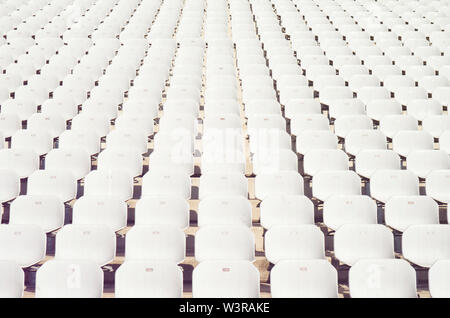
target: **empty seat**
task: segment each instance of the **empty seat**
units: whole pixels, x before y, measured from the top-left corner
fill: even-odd
[[[141,153],[137,150],[133,149],[129,149],[107,148],[98,155],[98,161],[97,165],[99,170],[112,171],[122,170],[126,170],[130,175],[134,176],[138,176],[142,174],[143,166]]]
[[[361,180],[359,176],[353,171],[323,171],[316,174],[313,178],[312,185],[312,189],[313,197],[322,201],[324,201],[330,197],[334,195],[357,195],[361,194]]]
[[[450,116],[443,114],[445,115],[435,115],[429,116],[423,120],[422,125],[423,130],[428,132],[429,133],[435,138],[439,138],[446,130],[450,130]]]
[[[101,298],[103,293],[103,272],[98,264],[94,262],[86,260],[56,260],[47,260],[38,270],[36,274],[36,289],[35,293],[36,298]]]
[[[450,291],[449,287],[450,279],[450,260],[439,260],[432,265],[428,273],[428,281],[429,289],[431,297],[436,298],[450,298]]]
[[[436,261],[450,259],[450,252],[447,247],[450,242],[450,225],[446,224],[423,224],[419,225],[411,225],[403,232],[402,241],[402,252],[404,257],[411,262],[423,267],[431,267]]]
[[[274,298],[337,298],[338,294],[337,271],[327,260],[281,260],[272,269],[270,273],[271,284],[271,296]]]
[[[298,137],[297,135],[296,144],[296,148],[297,152],[304,155],[310,151],[316,149],[336,149],[338,145],[338,139],[336,135],[332,132],[328,130],[316,130],[318,131],[312,130],[307,130],[302,132]]]
[[[135,225],[172,225],[185,230],[189,225],[189,205],[184,197],[175,195],[156,195],[152,196],[144,196],[136,203],[135,212]]]
[[[14,261],[10,261],[2,260],[0,263],[0,282],[1,280],[0,297],[3,298],[22,298],[24,291],[24,273],[21,267]]]
[[[352,266],[360,260],[363,259],[375,259],[394,258],[393,236],[390,230],[382,224],[344,224],[336,230],[334,237],[334,244],[335,256],[342,263]]]
[[[385,220],[386,224],[396,230],[403,232],[411,225],[420,224],[439,224],[439,208],[436,202],[430,196],[393,196],[385,203]]]
[[[346,152],[352,155],[357,156],[361,151],[366,150],[386,150],[387,146],[386,137],[380,130],[374,130],[370,129],[364,130],[354,129],[348,133],[345,139],[345,148]]]
[[[113,260],[116,254],[116,237],[114,231],[105,225],[91,224],[67,224],[60,229],[56,236],[55,259],[72,261],[87,260],[94,262],[100,266],[106,265]]]
[[[325,257],[324,242],[324,236],[320,229],[313,224],[304,224],[302,225],[280,225],[271,227],[266,233],[264,237],[265,252],[267,260],[272,263],[275,264],[283,260],[293,260],[322,259]]]
[[[194,298],[258,298],[260,294],[260,275],[258,269],[249,261],[228,261],[212,260],[202,262],[194,268],[192,280],[192,290]],[[210,283],[214,280],[214,284]]]
[[[409,154],[417,150],[433,150],[434,146],[434,141],[433,137],[428,132],[424,131],[409,131],[400,131],[393,137],[392,144],[393,150],[402,156],[407,157],[409,156]]]
[[[303,180],[302,176],[297,172],[293,171],[282,171],[272,174],[260,174],[255,177],[255,194],[256,198],[263,200],[266,196],[270,195],[279,194],[283,194],[302,195],[304,191],[304,187]]]
[[[252,211],[250,202],[245,197],[234,195],[215,195],[213,196],[209,196],[200,201],[198,208],[198,218],[197,222],[199,227],[210,225],[240,225],[250,227],[252,224]]]
[[[265,229],[269,229],[274,226],[283,225],[289,225],[314,224],[314,206],[311,200],[305,196],[301,195],[292,195],[278,194],[276,195],[269,195],[261,202],[260,209],[260,220],[261,224]]]
[[[127,260],[115,271],[115,298],[181,298],[183,291],[183,273],[180,267],[171,262],[148,260]]]
[[[76,201],[73,208],[72,224],[94,224],[107,225],[115,232],[123,228],[127,225],[127,204],[119,198],[114,196],[99,196],[85,195]]]
[[[435,170],[428,175],[426,179],[426,191],[427,195],[431,196],[431,197],[439,202],[448,203],[450,202],[450,170]]]
[[[361,259],[352,266],[349,272],[349,284],[350,294],[352,298],[416,298],[416,273],[413,267],[407,261],[400,259]]]
[[[185,257],[186,244],[186,240],[184,232],[175,226],[169,225],[137,225],[127,232],[125,242],[125,256],[126,260],[153,260],[170,261],[175,263],[179,263],[183,261]]]
[[[119,170],[114,171],[106,170],[93,170],[84,178],[84,195],[114,196],[124,201],[126,201],[133,197],[133,187],[134,185],[133,178],[127,171]]]
[[[450,169],[450,158],[446,152],[441,150],[415,150],[408,155],[407,160],[407,169],[411,171],[421,178],[426,178],[432,171],[437,170],[443,170]]]
[[[377,208],[376,204],[369,196],[361,195],[335,195],[324,201],[323,210],[323,221],[331,230],[336,230],[341,226],[345,224],[377,224]]]
[[[401,195],[419,195],[419,179],[413,172],[405,170],[377,170],[372,176],[370,182],[371,197],[383,203],[387,202],[391,197]]]
[[[91,168],[91,162],[90,157],[85,151],[80,149],[75,148],[73,149],[54,149],[49,151],[45,158],[45,168],[51,170],[61,170],[69,172],[78,180],[81,179],[88,174]]]
[[[313,176],[322,171],[344,171],[349,169],[349,162],[348,157],[344,151],[336,149],[319,149],[309,151],[304,157],[303,163],[304,173],[308,175]]]
[[[69,201],[75,198],[77,193],[77,180],[71,172],[64,170],[56,169],[58,170],[37,170],[29,176],[28,181],[27,194],[32,195],[53,195],[58,197],[63,202]]]
[[[357,154],[355,158],[355,171],[360,175],[364,177],[369,179],[377,170],[384,169],[389,169],[393,170],[397,169],[401,169],[401,162],[400,158],[398,154],[391,150],[363,150]]]
[[[414,117],[407,115],[385,115],[380,121],[379,130],[384,133],[387,138],[393,138],[398,132],[403,131],[411,131],[418,130],[418,125],[417,121]]]
[[[239,225],[209,225],[201,227],[196,233],[195,238],[195,259],[200,262],[207,260],[244,260],[253,261],[255,256],[255,240],[252,232],[247,226]]]
[[[239,195],[247,198],[248,192],[248,187],[247,180],[243,174],[236,172],[231,173],[217,172],[210,172],[212,173],[203,174],[200,178],[199,196],[200,200],[210,195]]]
[[[46,233],[51,232],[63,226],[64,224],[65,210],[64,205],[57,196],[47,195],[24,195],[18,197],[11,203],[9,224],[28,224],[40,226]]]
[[[1,259],[7,261],[12,261],[24,268],[28,267],[37,263],[45,257],[46,251],[46,236],[44,231],[38,225],[24,224],[0,224],[0,240],[4,243],[0,245],[0,251]]]

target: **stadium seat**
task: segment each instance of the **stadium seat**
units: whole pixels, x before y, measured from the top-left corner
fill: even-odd
[[[260,275],[258,271],[250,261],[230,261],[212,260],[202,262],[194,268],[192,283],[193,298],[231,298],[259,298],[260,294]],[[211,284],[212,280],[216,284]]]
[[[170,261],[176,263],[182,262],[185,258],[186,240],[184,232],[172,225],[137,225],[127,232],[125,242],[125,256],[126,260],[153,260]]]
[[[103,293],[103,273],[100,267],[94,262],[86,260],[62,260],[56,259],[45,262],[38,270],[36,274],[36,298],[101,298]]]
[[[198,217],[197,222],[199,227],[211,225],[230,225],[228,226],[240,225],[250,227],[252,223],[252,214],[251,205],[245,197],[234,195],[215,195],[213,196],[208,196],[200,201],[198,208]]]
[[[401,195],[419,195],[419,179],[413,172],[402,170],[377,170],[372,176],[370,182],[371,197],[383,203],[387,202],[391,197]]]
[[[394,258],[393,236],[390,230],[382,224],[344,224],[337,229],[334,236],[334,244],[335,256],[342,263],[352,266],[362,259],[390,259]]]
[[[239,225],[209,225],[201,227],[196,233],[195,238],[195,257],[198,262],[201,262],[209,260],[241,260],[254,261],[255,253],[255,243],[253,233],[247,226]]]
[[[150,260],[126,260],[117,270],[115,274],[115,298],[181,298],[183,291],[183,274],[181,268],[174,263],[170,262]]]
[[[448,203],[450,202],[449,179],[450,181],[450,170],[435,170],[428,175],[426,179],[426,189],[427,195],[431,196],[431,197],[439,202]]]
[[[0,278],[1,284],[0,293],[0,297],[5,298],[22,298],[24,293],[24,273],[21,267],[14,261],[1,260],[0,263]]]
[[[431,297],[436,298],[448,298],[450,291],[448,287],[449,279],[450,275],[449,274],[449,270],[450,268],[448,260],[439,260],[432,265],[428,273],[428,277],[429,289]]]
[[[450,239],[450,227],[446,224],[419,224],[409,226],[404,232],[402,238],[402,252],[404,257],[411,262],[422,267],[431,267],[436,261],[449,259],[449,253],[446,247]]]
[[[377,224],[377,208],[375,202],[370,197],[363,195],[335,195],[324,201],[323,210],[323,221],[330,229],[335,230],[339,229],[340,226],[347,224]]]
[[[23,268],[26,268],[35,264],[42,260],[46,254],[46,235],[39,225],[23,224],[0,224],[0,237],[2,242],[5,242],[0,247],[0,252],[4,261],[10,261],[14,262]]]
[[[75,261],[88,260],[94,262],[100,266],[106,265],[113,260],[116,254],[116,238],[113,230],[106,225],[92,224],[67,224],[60,229],[56,236],[55,259],[60,260]]]
[[[416,298],[416,273],[413,267],[404,260],[400,259],[361,259],[350,268],[349,275],[349,282],[350,296],[353,298]]]
[[[271,269],[271,295],[275,298],[337,298],[337,273],[335,268],[326,260],[281,260]]]
[[[272,226],[266,233],[264,238],[266,257],[269,262],[275,264],[283,260],[297,260],[322,259],[325,257],[324,242],[324,236],[318,227],[312,224],[294,225],[284,225]]]
[[[411,225],[420,224],[439,224],[439,208],[435,201],[430,196],[393,196],[385,203],[385,218],[386,224],[396,230],[403,232]]]

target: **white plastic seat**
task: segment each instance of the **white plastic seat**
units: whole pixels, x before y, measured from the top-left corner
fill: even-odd
[[[321,114],[312,114],[308,115],[296,115],[291,118],[291,133],[294,135],[299,136],[303,131],[308,130],[329,130],[329,122],[327,117]]]
[[[398,115],[402,114],[402,107],[400,103],[394,99],[374,99],[367,103],[366,106],[367,115],[371,118],[375,120],[381,120],[384,116],[391,115]]]
[[[200,186],[199,195],[200,199],[202,199],[209,195],[223,194],[226,195],[239,195],[247,198],[247,181],[244,176],[239,172],[231,172],[231,171],[227,173],[223,172],[210,172],[203,174],[200,178]]]
[[[344,99],[338,99],[334,100],[328,105],[329,111],[329,117],[337,119],[343,116],[352,115],[352,116],[361,115],[365,115],[366,111],[365,106],[360,100],[351,98]]]
[[[75,198],[77,193],[77,179],[70,171],[57,169],[53,170],[48,169],[46,170],[37,170],[30,175],[28,179],[28,183],[27,194],[34,195],[55,195],[63,202],[69,201]]]
[[[121,170],[112,171],[106,170],[93,170],[84,179],[84,195],[109,196],[113,196],[125,201],[133,197],[133,178],[127,171]]]
[[[127,205],[119,198],[111,196],[99,196],[85,195],[76,201],[73,207],[73,215],[72,224],[92,224],[107,225],[115,232],[125,227],[127,223]]]
[[[361,180],[359,176],[353,171],[322,171],[315,174],[312,183],[312,187],[313,197],[323,201],[334,195],[357,195],[361,194]]]
[[[96,154],[100,152],[100,136],[93,130],[88,130],[84,131],[78,130],[65,130],[59,137],[59,141],[58,145],[59,149],[69,150],[70,149],[79,149],[83,151],[90,156]]]
[[[211,225],[229,225],[231,226],[238,225],[250,227],[252,223],[252,217],[251,206],[248,200],[241,196],[218,195],[216,196],[209,196],[200,201],[198,209],[198,218],[197,222],[199,227]]]
[[[200,262],[208,260],[244,260],[253,261],[255,256],[255,240],[252,232],[247,226],[239,225],[209,225],[201,227],[196,233],[195,238],[195,259]]]
[[[444,151],[448,154],[450,155],[450,129],[448,130],[447,130],[440,136],[439,141],[439,149]]]
[[[64,204],[56,196],[48,195],[25,195],[17,197],[11,204],[9,224],[28,224],[40,226],[46,233],[51,232],[63,226],[65,214]]]
[[[60,260],[76,261],[87,260],[94,262],[100,266],[107,264],[113,260],[116,254],[116,237],[114,231],[105,225],[93,224],[67,224],[60,229],[56,236],[55,259]]]
[[[142,196],[167,195],[176,195],[188,199],[191,197],[191,181],[188,174],[184,173],[180,171],[174,171],[154,170],[150,169],[150,171],[145,174],[142,179]]]
[[[39,157],[33,150],[24,148],[15,148],[11,149],[0,149],[0,167],[5,168],[12,170],[21,178],[25,178],[35,171],[39,169]]]
[[[126,261],[133,260],[146,260],[169,261],[175,263],[179,263],[183,261],[185,257],[186,241],[184,232],[175,226],[169,225],[135,225],[131,230],[127,232],[125,240],[125,255]]]
[[[260,149],[252,158],[253,167],[253,171],[255,174],[266,173],[275,173],[279,171],[298,171],[298,159],[297,155],[293,151],[286,149],[278,149],[274,150],[270,149]]]
[[[260,294],[260,274],[256,267],[249,261],[212,260],[202,262],[194,268],[192,281],[193,295],[194,298],[246,298],[258,298]],[[216,283],[211,284],[211,280]]]
[[[342,150],[334,149],[315,149],[305,154],[303,162],[304,173],[308,175],[313,176],[320,172],[325,171],[344,171],[348,170],[349,166],[348,156]]]
[[[418,125],[417,121],[414,117],[407,115],[385,115],[380,121],[380,125],[379,129],[389,138],[393,138],[398,132],[403,131],[413,130],[418,130]]]
[[[185,230],[189,225],[189,206],[185,198],[179,196],[173,195],[161,196],[163,195],[157,195],[153,196],[144,196],[137,202],[135,210],[135,225],[172,225]]]
[[[402,252],[404,257],[411,262],[423,267],[431,267],[436,261],[450,259],[449,251],[447,247],[450,241],[450,225],[446,224],[421,224],[419,225],[410,225],[404,232],[402,238]]]
[[[448,86],[444,86],[446,87],[438,87],[433,91],[432,95],[434,100],[436,100],[443,105],[449,106],[450,104],[450,90]]]
[[[392,142],[393,146],[393,150],[402,156],[406,157],[412,152],[418,150],[433,150],[434,146],[434,141],[432,136],[428,132],[424,131],[410,131],[406,130],[404,131],[399,131],[394,137]]]
[[[267,231],[264,238],[265,246],[265,251],[267,259],[270,263],[275,264],[283,260],[297,260],[322,259],[325,257],[324,244],[324,236],[318,227],[312,224],[305,224],[294,226],[290,225],[284,226],[273,226]]]
[[[116,270],[115,277],[115,298],[181,298],[183,293],[183,274],[181,268],[175,264],[171,262],[148,260],[127,260]]]
[[[436,202],[430,196],[394,196],[387,201],[385,205],[385,218],[386,224],[396,230],[403,232],[411,225],[420,224],[439,224],[439,208]]]
[[[148,138],[146,134],[142,132],[136,130],[130,129],[124,129],[117,128],[108,133],[106,137],[106,147],[109,149],[113,148],[128,149],[134,149],[142,153],[146,153],[148,150],[147,141],[148,143]]]
[[[360,175],[364,177],[369,179],[375,172],[381,169],[391,169],[389,170],[401,169],[401,162],[400,158],[398,154],[391,150],[374,150],[371,149],[367,150],[363,150],[356,155],[355,160],[355,171]]]
[[[445,151],[439,150],[416,150],[408,154],[407,161],[407,169],[411,171],[421,178],[426,178],[432,171],[437,170],[443,170],[450,169],[450,159],[448,155]]]
[[[336,119],[334,123],[334,127],[335,133],[338,137],[345,138],[353,130],[368,130],[373,129],[373,122],[368,116],[364,115],[343,115]]]
[[[405,195],[419,195],[419,179],[413,172],[406,170],[378,170],[371,176],[370,185],[371,197],[379,201],[384,203],[394,196]]]
[[[313,150],[320,149],[337,149],[338,143],[338,139],[335,134],[328,130],[320,130],[314,131],[316,130],[308,131],[310,130],[305,130],[297,137],[296,142],[296,148],[297,152],[304,155]]]
[[[46,236],[44,231],[38,225],[22,224],[0,224],[0,238],[3,243],[0,247],[1,258],[5,261],[13,261],[23,268],[31,266],[39,262],[45,257],[46,251]]]
[[[439,138],[446,130],[450,130],[450,116],[443,114],[445,115],[435,115],[429,116],[423,120],[422,125],[423,130],[428,132],[435,138]]]
[[[370,197],[363,195],[335,195],[324,201],[323,214],[324,223],[331,229],[336,230],[341,226],[345,224],[377,224],[377,207],[375,202]]]
[[[261,203],[260,210],[261,215],[260,218],[261,224],[265,229],[269,229],[274,226],[283,225],[289,225],[314,224],[314,208],[312,203],[306,196],[300,195],[290,195],[278,194],[276,195],[268,195]]]
[[[0,292],[0,297],[5,298],[22,298],[24,293],[24,273],[20,266],[14,261],[5,261],[1,260],[0,263],[0,281],[2,282]]]
[[[450,202],[449,180],[450,180],[450,170],[434,170],[427,176],[426,181],[426,191],[427,195],[431,196],[431,197],[439,202],[448,203]]]
[[[45,159],[45,168],[52,170],[63,170],[71,173],[77,180],[81,179],[88,174],[91,168],[91,163],[90,156],[83,150],[74,148],[72,149],[54,149],[48,152]]]
[[[38,270],[36,274],[36,298],[101,298],[103,293],[103,272],[100,267],[94,262],[83,260],[61,260],[49,260],[42,265]]]
[[[343,263],[352,266],[362,259],[393,259],[394,257],[393,235],[389,229],[383,225],[379,224],[344,224],[337,229],[334,236],[334,244],[335,256]]]
[[[284,105],[285,109],[285,116],[288,118],[296,117],[294,116],[298,115],[321,114],[321,107],[320,102],[316,99],[292,99]]]
[[[400,259],[361,259],[352,266],[349,272],[349,284],[350,294],[352,298],[417,298],[416,289],[416,273],[413,267],[407,261]]]
[[[345,139],[345,148],[346,152],[352,155],[357,156],[361,151],[366,150],[387,150],[387,144],[385,135],[379,130],[371,130],[373,129],[363,130],[355,129],[350,131],[347,135]]]
[[[129,149],[107,148],[98,155],[98,161],[97,165],[99,170],[104,170],[114,172],[118,170],[123,170],[132,176],[138,176],[142,174],[143,167],[142,158],[140,151],[131,148]]]
[[[428,279],[429,289],[431,297],[436,298],[448,298],[450,295],[450,291],[448,287],[449,286],[450,272],[450,260],[439,260],[432,265],[428,273]]]
[[[45,131],[49,133],[53,138],[57,137],[66,129],[66,124],[64,120],[61,116],[57,114],[53,114],[35,113],[27,120],[27,129],[35,131]]]
[[[271,296],[274,298],[337,298],[338,294],[337,271],[327,260],[281,260],[271,269]]]
[[[414,117],[416,120],[421,121],[425,120],[428,116],[443,115],[443,109],[440,103],[435,100],[431,99],[412,99],[408,102],[407,109],[407,114]]]
[[[293,171],[282,171],[272,174],[260,174],[255,177],[255,194],[256,198],[263,200],[270,195],[282,194],[291,195],[303,195],[304,189],[303,179],[301,175],[297,172]]]
[[[82,112],[76,116],[72,119],[72,124],[71,129],[78,131],[91,130],[101,137],[106,136],[110,129],[110,122],[106,116],[98,115],[93,115],[87,114]]]
[[[33,100],[25,98],[23,99],[9,99],[4,102],[2,102],[1,107],[1,112],[4,116],[9,114],[13,116],[16,115],[23,121],[28,119],[32,115],[37,112],[37,106]]]
[[[3,111],[0,117],[0,132],[4,138],[10,137],[20,130],[21,126],[21,122],[19,117],[17,114],[7,113],[3,114]]]

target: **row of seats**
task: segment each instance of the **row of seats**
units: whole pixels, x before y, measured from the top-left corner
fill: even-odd
[[[0,230],[5,245],[0,253],[5,266],[1,277],[15,277],[3,290],[5,296],[23,296],[23,269],[43,261],[48,238],[56,234],[55,259],[46,261],[37,270],[35,292],[36,297],[74,296],[102,297],[104,280],[101,268],[116,259],[116,235],[125,235],[125,260],[115,272],[115,297],[181,297],[186,282],[178,265],[186,261],[186,231],[192,228],[189,212],[193,200],[199,199],[195,252],[196,265],[192,277],[193,297],[260,297],[260,273],[253,264],[256,256],[255,228],[264,227],[264,256],[271,265],[270,280],[272,297],[337,297],[337,273],[344,266],[351,266],[348,285],[352,297],[416,297],[417,290],[414,266],[429,268],[429,290],[432,297],[448,296],[448,244],[450,229],[440,220],[438,204],[446,206],[450,197],[448,53],[445,36],[449,32],[444,18],[437,27],[412,15],[394,14],[384,4],[349,1],[278,0],[170,1],[69,0],[46,17],[36,30],[6,31],[0,52],[6,57],[0,61],[0,129],[8,149],[0,149],[0,200],[11,210]],[[393,228],[402,238],[401,261],[394,252]],[[260,223],[255,223],[250,199],[260,201]],[[133,227],[129,228],[129,210],[137,198]],[[323,207],[323,223],[319,220],[313,204]],[[6,20],[15,29],[10,9],[5,9]],[[325,238],[334,235],[334,247],[325,246]],[[331,255],[337,262],[337,270],[325,259]],[[384,212],[384,220],[378,216],[376,202]],[[72,209],[72,218],[66,218],[65,208]],[[403,19],[405,28],[393,28]],[[426,196],[419,187],[424,180]],[[428,12],[441,12],[430,5]]]

